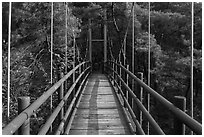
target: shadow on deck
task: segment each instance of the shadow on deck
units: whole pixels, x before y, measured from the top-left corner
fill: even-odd
[[[106,76],[100,73],[95,72],[89,77],[84,90],[82,94],[82,96],[73,121],[70,129],[69,134],[74,135],[106,135],[110,134],[117,135],[124,134],[126,135],[131,134],[127,121],[125,118],[123,111],[120,104],[110,83]]]

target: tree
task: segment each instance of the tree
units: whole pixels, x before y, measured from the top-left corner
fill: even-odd
[[[7,122],[6,119],[6,115],[4,115],[3,120],[4,125],[14,118],[17,114],[17,97],[27,95],[31,96],[31,102],[44,93],[47,89],[51,87],[50,78],[50,56],[51,52],[50,45],[50,38],[51,9],[51,3],[38,2],[32,3],[12,3],[12,29],[11,36],[12,34],[11,49],[11,96],[11,108],[10,110],[11,116]],[[63,66],[65,58],[65,17],[65,3],[54,3],[54,23],[53,66],[53,81],[58,81],[58,74],[59,66],[62,70],[65,66]],[[2,46],[3,48],[3,85],[2,89],[3,97],[2,102],[3,100],[3,114],[5,114],[7,110],[6,101],[7,103],[7,50],[8,44],[6,40],[8,36],[8,30],[5,28],[8,28],[8,21],[9,20],[4,20],[2,25],[3,31],[3,38],[4,42]],[[77,36],[80,31],[80,20],[73,15],[71,10],[69,6],[68,29],[68,54],[69,58],[68,63],[69,64],[68,68],[71,69],[72,68],[73,56],[72,47],[73,35]],[[46,115],[40,115],[40,113],[49,114],[49,107],[44,107],[48,109],[41,109],[37,110],[39,115],[37,119],[39,125],[33,127],[32,133],[37,131],[33,129],[38,129],[45,119]],[[8,19],[8,3],[3,3],[3,16]],[[54,100],[53,104],[56,105],[57,98],[54,95]],[[49,101],[45,105],[49,106]]]

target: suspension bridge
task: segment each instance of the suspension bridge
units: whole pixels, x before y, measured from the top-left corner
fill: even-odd
[[[126,59],[124,55],[124,51],[122,47],[120,53],[118,60],[114,59],[111,54],[112,53],[111,48],[107,46],[107,32],[106,13],[104,13],[104,38],[98,41],[103,42],[104,49],[103,50],[103,62],[93,62],[92,57],[92,42],[97,41],[97,40],[92,39],[92,34],[91,25],[89,25],[89,47],[87,48],[88,54],[87,59],[74,66],[72,70],[64,74],[61,72],[61,79],[55,83],[53,85],[50,89],[45,92],[35,101],[31,104],[29,104],[29,97],[23,97],[19,98],[20,111],[18,116],[12,120],[9,124],[4,127],[2,131],[2,135],[21,134],[30,134],[30,118],[36,111],[40,107],[56,92],[58,92],[59,100],[57,107],[52,112],[40,129],[38,135],[54,134],[59,135],[107,135],[111,134],[116,135],[125,135],[138,134],[136,135],[155,134],[163,135],[166,134],[153,117],[149,111],[150,103],[146,107],[144,104],[145,97],[150,97],[155,99],[165,107],[165,111],[171,112],[174,119],[173,134],[185,134],[185,127],[187,127],[195,134],[202,134],[202,125],[190,116],[183,110],[185,98],[181,97],[176,97],[175,99],[177,103],[170,102],[154,90],[147,84],[143,82],[143,75],[141,72],[139,75],[130,70],[130,66],[126,63]],[[72,84],[68,89],[67,84],[70,78],[74,80]],[[132,66],[134,71],[134,52],[133,53],[133,61]],[[54,122],[57,118],[59,122]],[[53,126],[57,127],[53,131]],[[145,93],[149,96],[144,96]],[[133,19],[133,26],[134,24],[134,17]],[[134,36],[134,30],[133,32],[133,38]],[[133,39],[133,45],[134,43],[134,37]]]

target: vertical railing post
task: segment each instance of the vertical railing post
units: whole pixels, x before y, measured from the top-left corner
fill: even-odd
[[[65,6],[65,76],[68,72],[68,50],[67,52],[68,48],[68,4],[66,1]],[[66,92],[68,88],[68,83],[66,82],[68,82],[66,79],[65,84],[65,88],[64,86],[65,90]]]
[[[63,82],[60,87],[60,90],[58,90],[58,100],[59,102],[63,99],[64,95],[64,82]],[[64,114],[64,107],[62,107],[62,108],[59,115],[59,124],[63,118]],[[60,79],[63,78],[64,75],[62,71],[60,71]]]
[[[18,100],[18,114],[19,114],[27,108],[30,104],[30,97],[26,96],[22,96],[24,97],[19,97]],[[19,135],[29,135],[30,133],[30,118],[28,118],[22,125],[19,129],[18,132]]]
[[[86,68],[85,65],[86,63],[82,65],[82,70],[83,72]],[[85,76],[86,75],[84,75],[83,80]]]
[[[83,64],[81,66],[81,72],[83,72],[84,71]],[[85,75],[87,74],[85,73],[82,77],[81,79],[83,80]]]
[[[185,123],[184,125],[182,121],[181,121],[176,117],[174,117],[174,134],[177,135],[185,135]],[[180,109],[185,112],[186,110],[186,98],[182,96],[175,96],[174,99],[174,105]]]
[[[83,66],[83,70],[87,69],[86,68],[87,61],[86,63],[85,61],[85,64]]]
[[[104,69],[103,67],[104,71],[105,74],[106,70],[106,67],[107,63],[106,65],[107,61],[107,12],[106,14],[107,11],[105,7],[104,12]]]
[[[79,68],[79,72],[78,76],[83,72],[82,68],[82,64]],[[79,82],[80,84],[81,82],[81,78]],[[80,65],[80,62],[79,63]]]
[[[112,73],[113,80],[115,80],[115,74],[114,76],[115,66],[114,62],[112,62],[113,66],[113,70],[114,70]],[[115,85],[115,82],[113,82],[113,85]]]
[[[118,63],[115,61],[114,61],[115,68],[114,66],[115,72],[117,72],[117,65],[115,63]],[[114,79],[117,80],[117,77],[115,73],[113,71],[114,75]],[[117,82],[117,81],[116,80],[116,82]]]
[[[119,77],[121,77],[122,79],[121,67],[119,65]],[[120,79],[119,81],[119,85],[122,90],[122,86],[121,88],[122,85]],[[119,62],[120,65],[123,65],[121,64],[123,63]]]
[[[116,66],[117,70],[117,74],[121,75],[120,74],[120,67],[118,66],[119,62],[118,60]],[[118,85],[120,85],[120,81],[118,77],[118,75],[116,75],[117,79],[116,77]]]
[[[83,67],[84,69],[85,70],[88,66],[89,68],[89,62],[86,62]],[[91,71],[91,70],[90,69],[90,71]]]
[[[118,71],[117,60],[116,60],[115,64],[116,62],[115,67],[115,69],[116,73],[118,73]],[[115,74],[114,75],[115,77],[114,78],[118,84],[117,75],[118,74]]]
[[[88,21],[89,21],[89,26],[88,24],[89,28],[88,32],[89,34],[89,38],[88,36],[89,40],[89,61],[92,62],[92,33],[91,24],[91,20],[90,17]]]
[[[140,86],[140,100],[142,104],[143,102],[143,88],[144,87]],[[139,116],[140,114],[139,119],[140,124],[142,127],[142,111],[140,109],[140,113]],[[141,72],[139,72],[141,81],[143,81],[143,73]]]
[[[130,103],[130,98],[128,92],[128,90],[126,90],[126,97],[128,101],[129,105]],[[129,80],[128,82],[129,76],[127,72],[126,75],[126,84],[129,85]],[[129,65],[127,65],[127,70],[129,70]]]
[[[73,61],[73,68],[75,68],[77,64],[76,63],[76,43],[75,34],[73,34],[74,38],[73,41],[74,39],[73,44],[73,48],[74,46],[73,53],[74,54]],[[78,71],[75,70],[72,75],[73,77],[73,81],[72,81],[74,84],[77,74],[76,72]],[[73,90],[73,99],[75,95],[75,93],[76,85],[75,88]]]

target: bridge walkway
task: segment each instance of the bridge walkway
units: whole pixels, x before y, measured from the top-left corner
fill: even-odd
[[[94,73],[89,76],[89,77],[84,90],[82,94],[82,97],[79,104],[75,115],[70,129],[69,134],[74,135],[106,135],[110,134],[115,135],[120,135],[124,134],[126,135],[131,134],[128,124],[123,112],[122,107],[119,102],[118,98],[117,98],[113,89],[108,79],[104,74],[98,73]]]

